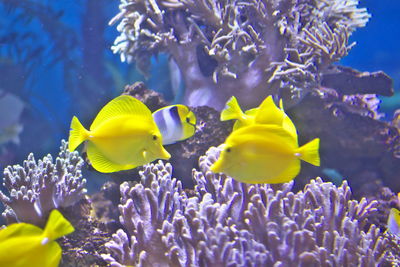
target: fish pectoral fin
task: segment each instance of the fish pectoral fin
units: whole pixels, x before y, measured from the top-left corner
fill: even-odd
[[[123,165],[119,164],[113,162],[104,155],[92,142],[88,142],[87,151],[87,155],[93,167],[98,171],[104,173],[110,173],[119,171],[129,169],[135,168],[136,166],[132,164],[127,165]]]

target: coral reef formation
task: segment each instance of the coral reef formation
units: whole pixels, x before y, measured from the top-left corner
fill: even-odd
[[[67,148],[67,143],[63,139],[59,154],[54,163],[52,155],[47,155],[41,160],[36,161],[32,152],[24,162],[22,167],[21,165],[8,166],[4,171],[4,185],[10,193],[10,197],[0,191],[0,200],[6,208],[2,215],[6,220],[8,224],[15,222],[25,222],[37,225],[43,227],[49,213],[52,209],[65,208],[73,205],[83,198],[86,192],[86,180],[82,178],[81,169],[83,165],[83,159],[79,156],[78,152],[69,152]]]
[[[343,176],[348,178],[353,190],[365,190],[365,183],[372,186],[381,180],[385,186],[389,186],[394,191],[400,191],[400,186],[397,182],[400,169],[400,142],[398,130],[387,122],[376,119],[381,116],[376,107],[376,98],[366,95],[348,96],[340,94],[336,91],[326,90],[319,95],[308,95],[303,98],[300,104],[288,109],[287,113],[297,126],[300,141],[318,137],[322,140],[320,149],[322,168],[333,168],[339,171]],[[309,177],[320,175],[320,169],[308,170],[306,167],[304,174],[296,181],[302,181],[303,186]]]
[[[266,96],[272,94],[280,94],[279,90],[288,89],[292,96],[318,88],[321,81],[321,76],[331,64],[346,55],[352,46],[348,41],[350,34],[358,28],[364,27],[370,17],[365,8],[357,8],[358,1],[313,1],[259,0],[245,1],[235,0],[225,1],[191,0],[186,1],[170,0],[149,1],[121,0],[120,13],[111,20],[110,25],[121,19],[117,29],[121,32],[112,49],[116,53],[120,53],[122,61],[135,62],[142,71],[147,71],[151,56],[163,52],[167,52],[178,65],[186,86],[185,103],[192,106],[208,105],[220,110],[229,96],[236,95],[245,108],[256,106]]]
[[[63,251],[62,261],[59,267],[91,266],[106,266],[105,262],[100,255],[106,252],[106,248],[104,246],[104,242],[111,239],[111,233],[103,228],[103,222],[99,220],[93,211],[93,199],[82,199],[74,205],[63,209],[63,213],[75,227],[75,232],[59,241]]]
[[[218,156],[219,149],[211,147],[199,163],[201,171],[193,170],[193,178],[196,185],[194,191],[184,191],[181,182],[171,177],[172,167],[169,163],[165,164],[160,161],[156,164],[146,165],[141,173],[141,182],[133,186],[126,182],[121,185],[120,220],[124,228],[117,231],[106,245],[111,252],[102,256],[112,266],[159,266],[163,265],[176,266],[356,266],[371,266],[387,262],[385,249],[388,242],[375,225],[369,225],[367,219],[376,212],[377,201],[368,202],[364,198],[359,201],[349,199],[351,195],[350,189],[345,181],[339,188],[318,178],[310,182],[303,191],[296,193],[291,192],[293,182],[276,186],[243,184],[223,175],[212,174],[208,169]]]
[[[235,95],[244,109],[255,108],[268,94],[283,99],[285,109],[298,128],[300,141],[321,137],[321,167],[335,169],[348,179],[354,189],[361,188],[367,178],[370,185],[380,180],[394,190],[400,191],[400,186],[396,184],[400,167],[400,146],[397,129],[380,120],[382,115],[378,110],[378,95],[393,96],[393,82],[384,72],[360,72],[350,68],[332,65],[336,61],[345,56],[353,45],[349,43],[349,36],[358,28],[365,26],[370,16],[365,9],[358,7],[358,1],[294,1],[282,0],[222,1],[190,0],[186,1],[166,0],[151,1],[121,0],[120,12],[109,24],[120,22],[117,28],[122,34],[115,40],[113,51],[121,54],[122,59],[130,62],[134,61],[144,70],[152,56],[165,51],[178,64],[186,87],[184,102],[190,106],[208,105],[220,110],[230,96]],[[303,188],[309,177],[322,176],[320,169],[306,167],[302,169],[297,189]]]

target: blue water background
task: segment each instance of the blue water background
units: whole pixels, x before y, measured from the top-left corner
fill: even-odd
[[[121,63],[119,55],[112,54],[110,48],[118,33],[115,26],[110,27],[106,24],[118,11],[119,1],[99,0],[60,0],[56,1],[34,0],[28,1],[0,0],[0,89],[18,95],[26,105],[21,122],[24,126],[20,145],[8,144],[0,147],[0,170],[8,164],[21,164],[30,152],[34,152],[37,159],[49,153],[56,155],[62,138],[67,139],[71,117],[75,115],[80,118],[84,125],[88,127],[101,106],[120,93],[126,85],[146,78],[131,65]],[[372,17],[365,28],[357,30],[350,39],[358,43],[340,63],[364,71],[382,70],[393,77],[396,90],[398,90],[400,81],[400,51],[399,47],[400,29],[400,2],[392,0],[374,1],[361,1],[360,6],[367,7]],[[166,56],[161,55],[158,59],[153,59],[150,79],[146,79],[147,87],[163,92],[167,99],[172,100],[173,96],[171,90]],[[398,98],[384,99],[382,107],[390,120],[392,111],[400,107]]]

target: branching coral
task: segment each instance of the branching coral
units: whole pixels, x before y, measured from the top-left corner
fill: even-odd
[[[77,152],[69,152],[67,143],[63,139],[59,154],[54,163],[51,155],[47,155],[41,160],[36,161],[32,152],[24,162],[22,167],[21,165],[8,166],[4,171],[4,185],[10,193],[9,197],[0,191],[0,201],[5,205],[6,209],[2,214],[8,223],[17,222],[25,222],[34,224],[39,226],[43,226],[48,215],[51,210],[57,208],[63,208],[71,206],[83,198],[86,191],[85,186],[87,181],[82,178],[81,168],[84,162]]]
[[[119,229],[113,236],[113,240],[106,244],[111,253],[102,257],[113,266],[133,265],[138,266],[358,266],[373,266],[385,262],[385,247],[387,241],[375,225],[365,225],[368,217],[376,212],[377,201],[367,202],[364,198],[359,202],[351,199],[350,187],[345,182],[338,188],[330,183],[323,183],[320,178],[311,181],[304,190],[297,193],[291,192],[292,182],[279,186],[243,184],[223,175],[217,175],[210,172],[209,167],[218,158],[219,149],[211,148],[199,163],[201,171],[192,170],[196,186],[192,195],[182,189],[180,182],[171,177],[172,165],[162,163],[146,165],[141,175],[141,183],[131,186],[127,183],[121,184],[120,220],[126,230]]]
[[[352,45],[348,45],[349,35],[358,28],[364,26],[370,17],[365,8],[357,8],[358,0],[313,1],[309,0],[296,1],[284,0],[253,0],[249,1],[235,0],[219,1],[201,0],[121,0],[120,13],[111,20],[110,25],[121,19],[117,29],[122,33],[115,41],[113,52],[121,54],[122,61],[135,62],[144,72],[149,65],[150,56],[163,52],[168,53],[177,64],[183,76],[187,88],[185,98],[187,104],[194,106],[206,104],[221,109],[228,96],[235,95],[239,97],[244,106],[255,107],[262,96],[279,93],[277,89],[288,88],[293,93],[316,88],[320,82],[320,74],[327,66],[345,56]]]

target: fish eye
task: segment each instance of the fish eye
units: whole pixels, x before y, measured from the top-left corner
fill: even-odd
[[[230,151],[231,153],[231,148],[227,148],[225,151],[229,153]]]
[[[153,135],[152,138],[154,141],[157,140],[157,136],[155,135]]]
[[[190,123],[190,118],[188,116],[186,119],[186,122]]]

